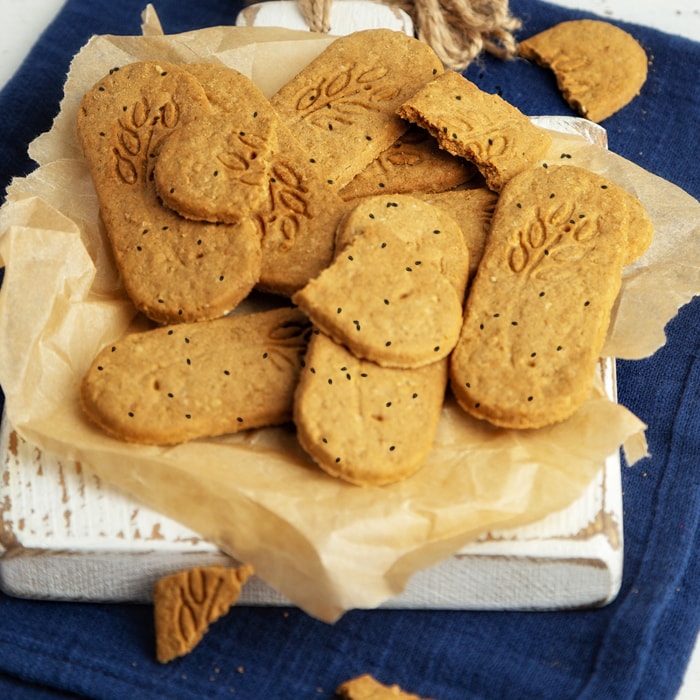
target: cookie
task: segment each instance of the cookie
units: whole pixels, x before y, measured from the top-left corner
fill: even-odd
[[[214,112],[182,126],[166,139],[159,151],[154,173],[156,190],[164,204],[186,218],[214,222],[237,223],[257,209],[267,194],[269,162],[276,143],[277,118],[264,95],[250,79],[233,69],[221,66],[185,67],[200,83]]]
[[[598,20],[583,19],[560,23],[519,43],[518,52],[521,56],[551,70],[555,76],[561,93],[570,106],[582,116],[594,122],[601,122],[624,107],[638,95],[647,78],[648,58],[643,48],[632,35],[610,23]]]
[[[207,632],[211,624],[226,614],[238,599],[243,586],[253,574],[253,568],[247,564],[235,568],[216,566],[197,567],[162,577],[156,583],[153,590],[154,616],[157,660],[161,663],[167,663],[192,651]]]
[[[212,111],[206,95],[196,78],[171,63],[139,62],[113,71],[85,93],[78,114],[78,134],[100,204],[100,212],[125,289],[137,308],[155,321],[162,323],[189,322],[219,317],[231,310],[251,292],[259,277],[262,256],[258,228],[251,219],[244,219],[237,224],[223,226],[189,221],[162,205],[153,182],[153,169],[161,144],[176,130]]]
[[[463,159],[452,155],[439,148],[437,141],[424,130],[413,126],[340,191],[340,196],[345,200],[381,194],[391,194],[402,193],[413,194],[421,192],[429,193],[447,191],[464,184],[473,179],[476,173],[475,167]]]
[[[485,246],[492,216],[498,199],[498,195],[486,187],[467,188],[429,194],[415,193],[412,195],[438,208],[454,218],[462,231],[469,256],[469,273],[470,279],[475,274]]]
[[[362,200],[343,221],[336,240],[336,255],[331,265],[291,298],[311,319],[315,326],[338,342],[347,346],[357,357],[374,361],[383,366],[414,367],[429,364],[447,356],[454,346],[460,330],[463,299],[468,272],[468,254],[462,234],[454,219],[433,206],[407,195],[373,197]]]
[[[483,175],[488,186],[495,191],[500,191],[510,178],[541,160],[545,156],[552,140],[546,131],[536,126],[516,108],[497,95],[484,92],[460,74],[453,71],[447,71],[421,89],[397,109],[397,114],[425,129],[434,136],[444,150],[472,161]]]
[[[132,334],[104,348],[98,355],[82,381],[80,395],[82,405],[87,416],[105,431],[123,440],[145,444],[177,444],[191,440],[291,421],[293,396],[305,349],[308,321],[298,309],[281,308],[268,311],[236,315],[194,324],[179,324]]]
[[[419,696],[403,691],[398,685],[394,684],[389,686],[382,684],[369,674],[365,674],[346,681],[339,686],[336,691],[336,696],[342,700],[422,700]]]
[[[323,163],[328,178],[338,190],[342,188],[407,130],[407,125],[395,115],[396,108],[424,84],[443,71],[442,63],[428,45],[404,33],[385,29],[371,29],[357,32],[338,38],[296,76],[282,87],[270,100],[273,106],[305,150]]]
[[[373,362],[356,358],[348,349],[317,331],[311,336],[294,401],[294,419],[300,444],[319,466],[331,475],[360,486],[382,486],[407,478],[422,466],[432,446],[442,409],[447,381],[447,359],[414,369],[403,369],[382,367]]]
[[[450,358],[450,386],[461,407],[473,416],[507,428],[538,428],[569,418],[590,394],[598,358],[607,332],[612,309],[621,283],[622,268],[630,259],[632,227],[640,223],[639,201],[620,187],[593,172],[573,166],[552,166],[530,169],[513,178],[500,194],[483,256],[469,293],[460,338]]]

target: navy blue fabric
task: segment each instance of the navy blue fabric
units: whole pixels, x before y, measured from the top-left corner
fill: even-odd
[[[142,605],[65,603],[19,600],[0,594],[0,698],[201,698],[276,699],[329,698],[341,680],[365,672],[437,700],[571,698],[640,700],[675,697],[700,624],[700,300],[694,300],[669,324],[667,344],[648,360],[618,363],[620,401],[650,425],[647,435],[652,456],[631,467],[623,465],[625,558],[622,590],[614,603],[597,610],[534,612],[351,611],[334,625],[322,623],[295,609],[239,607],[216,623],[193,654],[164,666],[155,661],[151,607]],[[606,122],[611,149],[700,197],[700,44],[632,25],[622,25],[640,40],[653,60],[643,94]],[[34,136],[51,126],[70,59],[92,33],[138,33],[143,0],[112,2],[69,0],[0,97],[0,185],[31,170],[25,147]],[[487,57],[467,69],[467,76],[488,91],[498,92],[528,114],[571,114],[549,73],[524,61],[503,62]],[[241,4],[226,0],[156,0],[155,5],[167,33],[232,22]],[[512,0],[511,8],[524,22],[521,38],[561,21],[585,15],[533,0]]]

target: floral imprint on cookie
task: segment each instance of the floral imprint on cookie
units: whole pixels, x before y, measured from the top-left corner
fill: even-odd
[[[151,178],[153,169],[152,161],[157,145],[180,121],[180,110],[173,99],[152,107],[147,98],[143,98],[131,105],[123,107],[124,114],[117,121],[113,150],[116,161],[116,171],[125,185],[136,185],[145,178]]]
[[[586,244],[599,233],[598,220],[583,213],[577,214],[575,204],[565,204],[544,210],[537,206],[536,214],[528,225],[517,232],[508,255],[509,268],[513,273],[541,280],[562,279],[578,273],[577,263],[585,257],[590,248]]]
[[[400,93],[400,87],[394,84],[388,84],[383,80],[389,73],[388,69],[380,65],[368,68],[356,65],[321,80],[318,84],[308,88],[301,94],[296,103],[296,108],[304,120],[320,129],[332,131],[336,128],[354,124],[358,118],[363,118],[367,110],[382,111],[381,103],[395,98]]]

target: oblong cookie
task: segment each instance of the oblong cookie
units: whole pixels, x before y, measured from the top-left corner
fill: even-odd
[[[569,165],[527,170],[511,180],[499,196],[487,244],[467,300],[461,334],[450,360],[450,386],[461,407],[472,415],[508,428],[537,428],[568,418],[589,397],[599,356],[620,285],[622,268],[630,260],[630,228],[640,220],[639,202],[633,196],[606,179],[587,170]]]
[[[443,71],[442,62],[426,43],[400,32],[384,29],[368,29],[338,38],[296,76],[271,97],[271,103],[306,151],[323,163],[328,178],[337,189],[341,188],[406,131],[408,125],[396,116],[395,109],[421,86]]]
[[[281,308],[268,311],[234,316],[193,324],[179,324],[130,335],[101,350],[83,379],[80,391],[81,404],[88,417],[107,432],[123,440],[145,444],[175,444],[194,439],[287,422],[291,419],[293,395],[307,341],[308,319],[297,309]]]
[[[466,158],[474,163],[483,175],[488,186],[495,191],[500,191],[506,182],[516,174],[530,167],[544,157],[551,143],[551,138],[544,129],[537,127],[515,107],[497,95],[484,92],[460,74],[453,71],[446,71],[421,89],[396,110],[399,115],[429,131],[438,141],[440,147],[453,154]]]
[[[640,91],[647,78],[648,58],[643,48],[631,34],[608,22],[598,20],[582,19],[560,23],[519,43],[518,51],[521,56],[552,70],[564,98],[580,115],[596,122],[603,121],[629,103]]]
[[[186,322],[219,317],[231,310],[248,294],[259,278],[262,255],[258,231],[254,222],[248,218],[235,225],[225,226],[189,221],[162,205],[153,182],[153,168],[161,143],[180,127],[210,112],[208,99],[197,79],[177,66],[162,62],[138,62],[115,70],[92,87],[83,97],[78,114],[78,134],[100,204],[100,211],[126,291],[138,309],[160,323]]]
[[[354,484],[380,486],[406,478],[422,466],[433,443],[443,403],[447,377],[447,359],[415,369],[402,369],[382,367],[370,361],[358,359],[349,351],[318,331],[311,337],[294,400],[294,419],[300,444],[325,472]]]
[[[316,326],[338,342],[345,345],[357,356],[385,366],[412,367],[429,364],[447,356],[456,343],[461,323],[462,306],[468,271],[468,254],[461,231],[454,219],[432,205],[406,195],[397,195],[363,199],[343,221],[336,240],[336,255],[332,264],[291,298],[306,313]]]

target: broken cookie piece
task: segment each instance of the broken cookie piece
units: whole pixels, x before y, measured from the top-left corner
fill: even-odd
[[[426,698],[423,699],[414,694],[403,691],[398,685],[394,685],[388,686],[381,683],[368,674],[364,674],[343,683],[336,689],[336,694],[339,700],[430,700]]]
[[[519,43],[518,50],[520,55],[550,69],[554,74],[563,97],[580,115],[594,122],[601,122],[628,104],[640,91],[647,78],[648,60],[645,51],[632,35],[610,23],[603,21],[586,19],[563,22]]]
[[[197,567],[160,578],[155,584],[153,594],[157,660],[163,664],[189,653],[200,642],[212,623],[226,614],[238,599],[243,586],[253,573],[253,568],[247,564],[234,568],[219,566]]]
[[[546,131],[534,125],[527,116],[497,95],[484,92],[473,83],[455,71],[447,71],[424,87],[398,108],[397,112],[400,116],[425,129],[436,138],[441,148],[455,155],[464,157],[475,164],[492,190],[500,191],[507,181],[518,173],[532,166],[544,157],[551,143],[551,138]]]
[[[291,298],[311,319],[315,326],[349,349],[356,357],[373,361],[386,367],[419,367],[446,357],[452,349],[458,335],[468,271],[468,253],[463,236],[455,220],[438,208],[407,195],[367,197],[344,219],[336,239],[336,255],[332,264]]]

